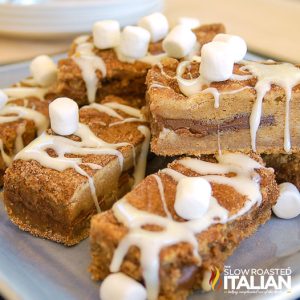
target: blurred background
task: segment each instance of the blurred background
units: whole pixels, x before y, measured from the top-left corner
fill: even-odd
[[[240,35],[246,40],[250,51],[265,57],[293,62],[300,62],[300,0],[164,0],[47,0],[0,0],[0,66],[28,60],[39,54],[56,54],[65,52],[74,36],[90,31],[93,23],[98,20],[110,18],[119,20],[122,25],[134,24],[141,16],[157,11],[164,11],[171,21],[175,21],[180,16],[198,17],[202,23],[223,22],[226,26],[228,32]]]

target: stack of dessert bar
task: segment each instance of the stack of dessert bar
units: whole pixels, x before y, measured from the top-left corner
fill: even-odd
[[[91,273],[94,280],[103,280],[100,291],[101,300],[184,299],[195,289],[210,290],[211,269],[222,270],[225,261],[243,239],[248,237],[269,219],[280,193],[273,169],[266,166],[259,154],[276,167],[289,169],[288,164],[297,159],[300,143],[299,125],[300,79],[300,67],[285,63],[243,61],[248,47],[240,37],[224,34],[224,26],[220,24],[202,25],[190,20],[171,29],[165,16],[158,12],[141,19],[137,26],[127,26],[121,31],[117,21],[109,20],[95,23],[92,36],[82,36],[74,40],[67,58],[59,61],[57,70],[47,57],[39,57],[31,65],[32,81],[39,83],[37,89],[52,96],[49,107],[50,127],[31,143],[27,145],[41,129],[33,116],[18,115],[18,121],[28,123],[15,126],[8,142],[3,136],[2,159],[9,157],[4,183],[4,202],[9,217],[19,228],[39,237],[45,238],[70,246],[78,243],[90,234],[92,253]],[[164,168],[144,179],[150,138],[151,149],[156,155],[169,157],[174,161]],[[20,103],[47,115],[48,103],[26,95],[8,103]],[[299,191],[285,189],[280,196],[281,207],[287,192],[300,201]],[[280,180],[293,179],[298,182],[297,175],[286,172]],[[18,153],[20,134],[26,147]],[[293,209],[287,204],[282,216]],[[11,113],[3,112],[8,119]]]
[[[159,62],[166,54],[162,48],[162,40],[149,39],[150,34],[141,27],[129,26],[123,30],[123,34],[135,39],[145,47],[141,57],[137,51],[139,44],[134,45],[133,50],[125,55],[116,47],[118,43],[123,44],[119,24],[115,21],[103,21],[95,24],[93,36],[81,36],[75,40],[69,52],[69,57],[58,62],[57,78],[48,91],[52,96],[72,98],[81,108],[79,112],[79,122],[88,126],[91,134],[95,135],[87,145],[78,143],[76,147],[84,149],[85,153],[79,157],[85,165],[82,169],[85,173],[77,169],[81,164],[63,169],[55,166],[62,164],[61,158],[80,154],[66,151],[61,155],[57,154],[59,141],[55,140],[49,141],[49,136],[59,133],[52,128],[18,154],[6,174],[4,193],[5,205],[10,219],[23,230],[29,231],[33,235],[57,241],[69,246],[77,243],[88,236],[90,219],[96,212],[110,208],[114,202],[126,193],[144,177],[149,138],[147,123],[139,109],[145,102],[146,75],[152,64]],[[195,36],[195,43],[188,54],[198,54],[203,44],[212,40],[215,35],[225,30],[222,24],[201,25],[192,31],[186,27],[187,32]],[[40,70],[51,69],[39,56],[38,61],[32,63],[32,75],[39,79],[46,75]],[[61,136],[65,139],[81,139],[80,132],[76,131]],[[43,160],[44,153],[36,154],[38,148],[42,148],[53,159],[52,164]],[[143,33],[149,41],[143,41]],[[105,36],[105,31],[111,32],[109,36]],[[165,18],[162,14],[157,14],[159,18]],[[103,141],[95,143],[96,138]],[[71,109],[67,104],[65,110]],[[107,148],[115,151],[110,153]],[[93,181],[92,188],[89,184]],[[96,151],[96,155],[91,155]]]

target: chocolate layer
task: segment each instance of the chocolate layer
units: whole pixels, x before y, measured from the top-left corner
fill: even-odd
[[[202,120],[182,119],[166,119],[160,116],[156,116],[156,120],[159,128],[165,128],[184,133],[187,133],[187,131],[192,134],[196,134],[201,137],[220,132],[234,131],[242,129],[250,129],[249,119],[250,115],[248,114],[243,115],[236,115],[233,119],[224,121],[218,124],[212,123],[207,122]],[[267,116],[262,116],[260,126],[271,126],[275,125],[275,119],[273,115]]]

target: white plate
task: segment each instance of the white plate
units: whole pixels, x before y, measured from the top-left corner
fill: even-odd
[[[136,23],[142,16],[152,13],[156,11],[161,11],[163,6],[163,0],[132,0],[92,1],[68,1],[51,1],[44,4],[32,5],[16,5],[0,4],[0,33],[6,35],[24,37],[31,37],[45,39],[53,37],[58,37],[83,33],[91,31],[92,26],[95,21],[103,19],[115,19],[119,21],[122,26]]]
[[[34,237],[27,233],[21,231],[8,220],[0,198],[0,293],[10,300],[99,300],[98,292],[99,284],[92,281],[87,270],[90,262],[90,248],[88,239],[73,247],[67,248],[56,243]],[[261,294],[249,295],[239,294],[234,297],[230,294],[224,294],[222,290],[203,294],[199,292],[191,296],[189,300],[254,300],[279,300],[297,299],[300,295],[300,216],[291,220],[281,220],[274,217],[266,224],[260,227],[254,235],[242,243],[226,263],[233,268],[283,268],[292,267],[292,290],[290,294],[283,290],[277,294]],[[0,88],[5,87],[20,80],[28,75],[28,63],[0,67]],[[161,159],[157,159],[148,164],[148,170],[154,172],[161,164]],[[248,54],[247,58],[256,59],[260,58]]]

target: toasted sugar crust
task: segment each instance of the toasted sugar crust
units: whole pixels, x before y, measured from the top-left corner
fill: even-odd
[[[277,201],[278,189],[272,169],[261,169],[257,171],[261,177],[261,191],[263,200],[261,205],[253,207],[247,214],[229,223],[213,225],[198,235],[200,253],[203,261],[201,267],[197,269],[191,246],[185,243],[181,243],[173,246],[164,248],[160,254],[160,294],[159,299],[186,299],[187,295],[191,293],[193,289],[200,288],[205,270],[209,270],[213,266],[222,270],[224,262],[242,240],[255,232],[259,226],[264,223],[270,218],[272,205]],[[92,262],[90,266],[90,271],[94,280],[102,280],[110,274],[109,267],[114,253],[119,243],[129,230],[118,222],[111,210],[94,216],[92,220],[91,231],[91,244]],[[142,183],[126,196],[127,201],[136,208],[161,216],[165,216],[160,197],[160,193],[155,180],[152,176],[148,176]],[[234,191],[228,186],[213,184],[213,193],[231,213],[235,212],[245,200],[243,196]],[[126,256],[121,267],[121,271],[137,280],[142,282],[142,277],[140,265],[140,250],[136,247],[131,247]],[[183,220],[174,213],[174,203],[176,188],[176,182],[165,174],[158,173],[164,185],[166,203],[173,218],[177,221]],[[186,175],[196,175],[192,171],[184,169],[175,162],[170,167],[180,170]]]

